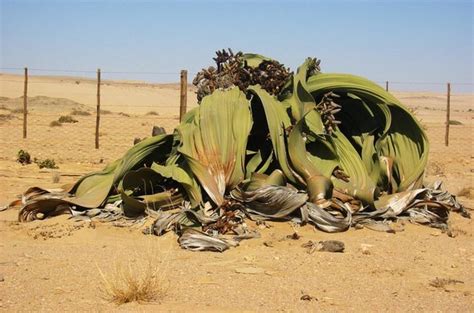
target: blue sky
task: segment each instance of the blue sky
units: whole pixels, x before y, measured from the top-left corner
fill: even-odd
[[[180,69],[188,69],[191,73],[209,65],[215,50],[228,47],[246,52],[255,52],[275,58],[294,69],[308,56],[315,56],[321,59],[323,72],[343,72],[361,75],[376,81],[423,82],[473,82],[473,1],[255,1],[54,1],[19,1],[1,0],[1,44],[0,64],[2,68],[27,66],[31,68],[93,70],[99,67],[106,71],[147,71],[169,73],[178,73]],[[178,75],[107,74],[109,78],[140,79],[155,81],[175,81]],[[419,86],[419,89],[433,89],[433,86]],[[473,90],[471,85],[462,87],[463,90]]]

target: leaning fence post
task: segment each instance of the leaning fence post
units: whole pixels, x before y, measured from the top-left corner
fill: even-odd
[[[24,85],[23,104],[23,138],[27,139],[27,114],[28,112],[27,101],[28,103],[27,99],[28,79],[28,69],[26,66],[24,69]]]
[[[445,142],[445,146],[448,146],[449,144],[449,135],[450,117],[450,103],[451,87],[450,83],[447,83],[447,100],[446,119],[446,123]]]
[[[95,148],[98,149],[99,149],[99,134],[100,114],[100,95],[101,75],[101,70],[99,69],[97,69],[97,103],[96,122],[95,142]]]
[[[181,122],[184,115],[185,115],[187,108],[187,70],[183,70],[181,71],[180,80],[181,84],[180,89],[180,113],[179,117],[180,121]]]
[[[385,89],[388,93],[389,89],[389,83],[387,80],[385,83]]]

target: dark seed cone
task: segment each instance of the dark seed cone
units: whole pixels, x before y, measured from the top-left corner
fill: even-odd
[[[333,99],[339,97],[339,96],[331,92],[326,93],[316,107],[317,110],[321,115],[322,120],[327,134],[331,135],[335,129],[341,122],[336,119],[335,115],[341,110],[341,106],[334,102]]]
[[[249,86],[258,84],[265,90],[273,95],[278,95],[282,88],[292,75],[290,71],[277,61],[271,60],[262,61],[260,65],[254,68],[249,66],[243,58],[243,53],[241,52],[234,54],[231,49],[216,51],[216,57],[212,59],[215,61],[217,68],[211,66],[198,72],[192,83],[197,87],[197,97],[199,102],[206,96],[218,89],[227,89],[233,86],[237,86],[241,90],[245,92]]]

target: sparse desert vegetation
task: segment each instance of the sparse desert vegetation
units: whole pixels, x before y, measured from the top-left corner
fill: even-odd
[[[82,116],[90,116],[91,114],[90,112],[82,110],[74,109],[71,113],[71,115]]]
[[[56,169],[60,168],[56,165],[56,163],[54,159],[45,158],[47,159],[38,159],[34,158],[34,163],[37,164],[40,169],[46,168],[49,169]]]
[[[18,162],[23,165],[31,164],[31,156],[28,152],[23,150],[19,150],[17,154],[17,162]]]
[[[64,116],[60,116],[58,120],[59,123],[76,123],[79,121],[75,119],[72,116],[68,115],[62,115]]]
[[[100,288],[105,299],[118,304],[122,304],[132,302],[158,302],[163,299],[169,284],[167,277],[166,264],[163,264],[157,257],[158,253],[145,255],[142,251],[141,253],[136,253],[136,257],[125,262],[121,260],[115,260],[115,264],[106,270],[98,269],[102,280],[102,285]]]

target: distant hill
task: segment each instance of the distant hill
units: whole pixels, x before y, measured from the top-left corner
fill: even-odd
[[[32,97],[28,97],[28,110],[31,112],[66,112],[76,110],[92,112],[93,110],[91,107],[66,98],[58,98],[43,96],[36,96]],[[0,107],[12,111],[18,111],[23,109],[23,97],[13,98],[4,97],[0,97]]]

